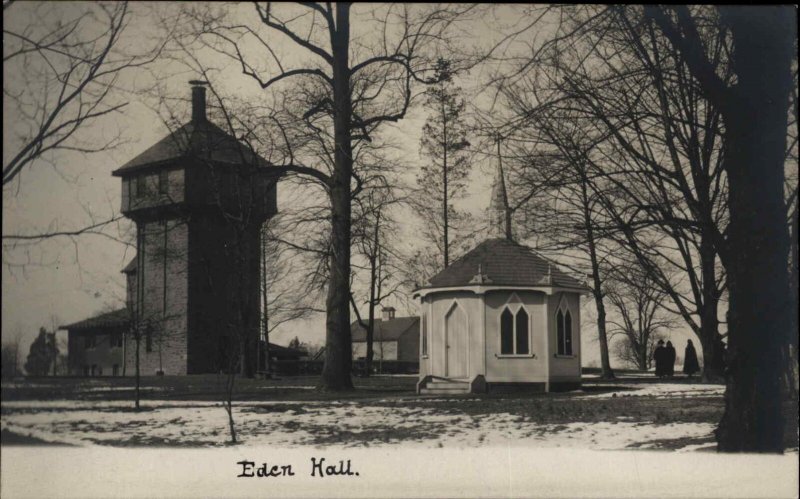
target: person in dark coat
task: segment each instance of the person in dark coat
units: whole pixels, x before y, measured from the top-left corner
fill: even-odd
[[[670,377],[674,376],[674,366],[676,359],[676,351],[671,341],[667,341],[665,349],[666,350],[665,357],[665,375]]]
[[[659,340],[656,348],[653,353],[653,359],[655,363],[655,375],[660,378],[665,375],[665,371],[666,359],[665,357],[666,351],[663,340]]]
[[[677,355],[671,341],[667,341],[667,346],[663,348],[666,352],[664,355],[664,376],[675,376],[675,359]]]
[[[720,373],[724,373],[726,368],[725,353],[726,346],[721,337],[717,337],[715,341],[716,344],[713,356],[713,365],[716,370]]]
[[[698,373],[700,369],[696,351],[691,340],[688,340],[687,345],[685,350],[683,371],[690,379],[694,373]]]

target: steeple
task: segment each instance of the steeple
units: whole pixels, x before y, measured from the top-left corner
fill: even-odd
[[[497,166],[492,191],[489,210],[491,228],[491,237],[496,238],[505,238],[509,240],[513,240],[511,224],[511,211],[509,207],[507,193],[504,180],[504,174],[502,164],[502,159],[500,153],[500,140],[498,136],[497,143]]]

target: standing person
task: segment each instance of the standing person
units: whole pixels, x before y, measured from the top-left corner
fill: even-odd
[[[689,339],[685,350],[683,371],[690,379],[694,373],[699,372],[699,364],[697,356],[696,351],[693,345],[692,340]]]
[[[667,341],[665,349],[666,350],[665,357],[665,374],[670,377],[674,376],[674,365],[676,358],[676,351],[671,341]]]
[[[656,377],[660,378],[665,375],[665,369],[666,351],[663,340],[659,340],[656,348],[653,353],[653,359],[655,363],[655,373]]]

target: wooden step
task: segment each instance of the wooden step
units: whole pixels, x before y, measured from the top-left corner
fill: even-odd
[[[427,384],[427,388],[441,388],[446,389],[453,388],[467,390],[469,389],[470,384],[465,382],[451,381],[441,381],[435,380]]]
[[[468,388],[440,388],[422,388],[420,391],[421,394],[431,394],[448,395],[465,394],[469,393]]]

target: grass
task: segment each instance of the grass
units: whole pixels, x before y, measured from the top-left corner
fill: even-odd
[[[408,395],[414,395],[417,378],[413,376],[375,376],[367,378],[353,377],[355,390],[351,392],[327,392],[306,387],[316,387],[319,383],[319,376],[289,376],[276,379],[254,379],[240,378],[236,380],[234,400],[243,401],[274,400],[336,400]],[[85,378],[44,377],[7,382],[3,382],[0,394],[1,400],[43,400],[56,399],[79,400],[132,400],[135,392],[135,380],[129,377]],[[190,376],[147,376],[141,378],[140,400],[190,400],[213,401],[222,400],[225,394],[225,375],[194,375]]]

